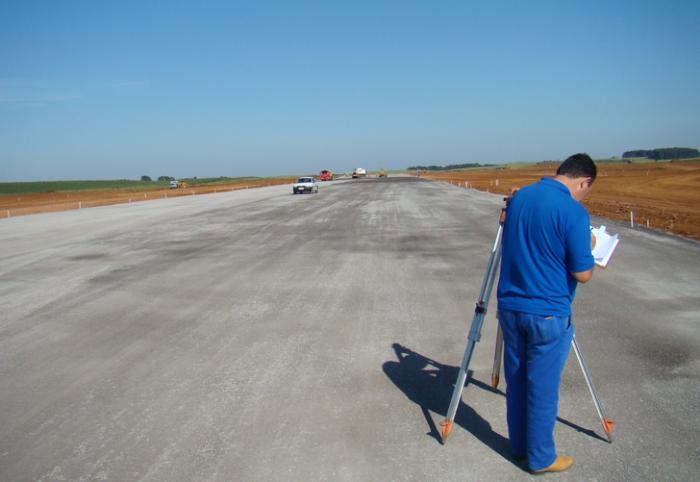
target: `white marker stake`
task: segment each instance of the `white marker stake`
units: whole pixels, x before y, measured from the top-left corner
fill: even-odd
[[[630,211],[630,222],[631,228],[634,228],[634,215],[633,211]]]
[[[79,209],[82,209],[82,202],[79,202]]]
[[[646,222],[646,227],[649,228],[650,226],[649,219],[647,219]]]

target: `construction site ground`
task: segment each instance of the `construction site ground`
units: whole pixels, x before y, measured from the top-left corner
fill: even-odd
[[[584,202],[591,214],[628,222],[632,211],[635,224],[657,230],[676,234],[700,240],[700,161],[668,161],[661,162],[626,163],[622,162],[598,163],[599,174],[591,194]],[[15,195],[0,195],[0,218],[34,213],[66,210],[112,204],[133,202],[179,196],[210,193],[289,183],[293,182],[293,178],[272,178],[268,179],[249,180],[228,184],[212,184],[176,189],[165,189],[146,192],[119,190],[63,192]],[[425,172],[421,176],[430,179],[451,182],[463,188],[467,182],[470,188],[496,193],[508,193],[512,187],[520,187],[535,182],[544,176],[553,175],[558,163],[547,162],[532,165],[503,168],[473,169],[461,171]]]
[[[503,203],[502,196],[409,177],[322,183],[318,194],[294,196],[286,185],[0,219],[0,480],[214,481],[540,481],[509,453],[503,381],[497,392],[489,387],[496,334],[495,299],[491,302],[450,439],[442,446],[438,429],[446,414]],[[614,443],[605,441],[586,383],[572,354],[564,371],[555,433],[558,451],[576,458],[572,470],[554,477],[559,481],[690,481],[700,473],[700,243],[593,216],[593,223],[604,223],[622,239],[609,267],[578,288],[574,306],[576,335],[607,416],[617,421]]]
[[[608,163],[598,162],[598,176],[591,193],[584,203],[591,214],[630,223],[630,212],[633,212],[634,222],[639,225],[700,240],[700,161],[668,161],[664,162],[627,163],[621,162]],[[553,176],[559,163],[548,162],[520,167],[505,168],[472,169],[460,171],[428,171],[421,174],[426,178],[451,182],[464,188],[465,182],[472,188],[493,193],[508,193],[512,187],[521,187],[538,181],[542,176]]]

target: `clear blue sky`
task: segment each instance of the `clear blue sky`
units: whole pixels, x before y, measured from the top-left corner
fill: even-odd
[[[186,177],[296,174],[317,172],[324,167],[343,173],[355,168],[401,168],[416,164],[489,163],[559,159],[583,150],[595,157],[620,156],[624,150],[660,147],[700,147],[700,1],[549,1],[475,2],[465,1],[225,1],[4,1],[0,2],[0,180],[138,178],[142,175]]]

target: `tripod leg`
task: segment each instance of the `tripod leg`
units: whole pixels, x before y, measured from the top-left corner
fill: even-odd
[[[494,356],[494,360],[492,372],[492,388],[497,389],[500,379],[501,364],[502,360],[503,346],[503,333],[499,322],[498,326],[496,342]]]
[[[468,337],[468,341],[453,392],[447,414],[445,419],[441,424],[442,429],[441,434],[441,442],[444,444],[451,432],[456,413],[462,394],[467,375],[470,362],[476,343],[480,340],[481,334],[481,330],[486,313],[490,297],[497,274],[500,261],[500,242],[503,227],[500,224],[489,260],[478,301],[477,300],[475,311]]]
[[[592,397],[594,405],[600,419],[602,427],[606,434],[606,437],[611,444],[612,442],[612,433],[614,429],[614,421],[609,419],[604,416],[597,394],[586,366],[575,336],[572,339],[572,346],[577,359]]]
[[[445,420],[441,424],[441,442],[444,444],[451,432],[457,409],[463,392],[464,386],[468,372],[468,367],[477,341],[470,338],[465,351],[453,392],[448,410]],[[483,316],[478,322],[475,317],[474,323],[482,324],[483,320]]]

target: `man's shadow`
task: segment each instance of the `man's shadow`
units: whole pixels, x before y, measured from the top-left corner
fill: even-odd
[[[406,396],[420,407],[430,429],[429,435],[441,443],[441,435],[430,413],[431,412],[446,416],[459,368],[445,365],[413,351],[395,342],[392,346],[399,361],[390,361],[383,364],[383,371]],[[489,423],[473,409],[460,400],[454,423],[462,427],[494,451],[524,470],[524,465],[512,458],[508,439],[493,431]],[[471,377],[473,372],[469,371],[466,384],[504,396],[503,392]],[[592,430],[585,429],[573,423],[558,417],[558,421],[586,435],[606,441]]]

